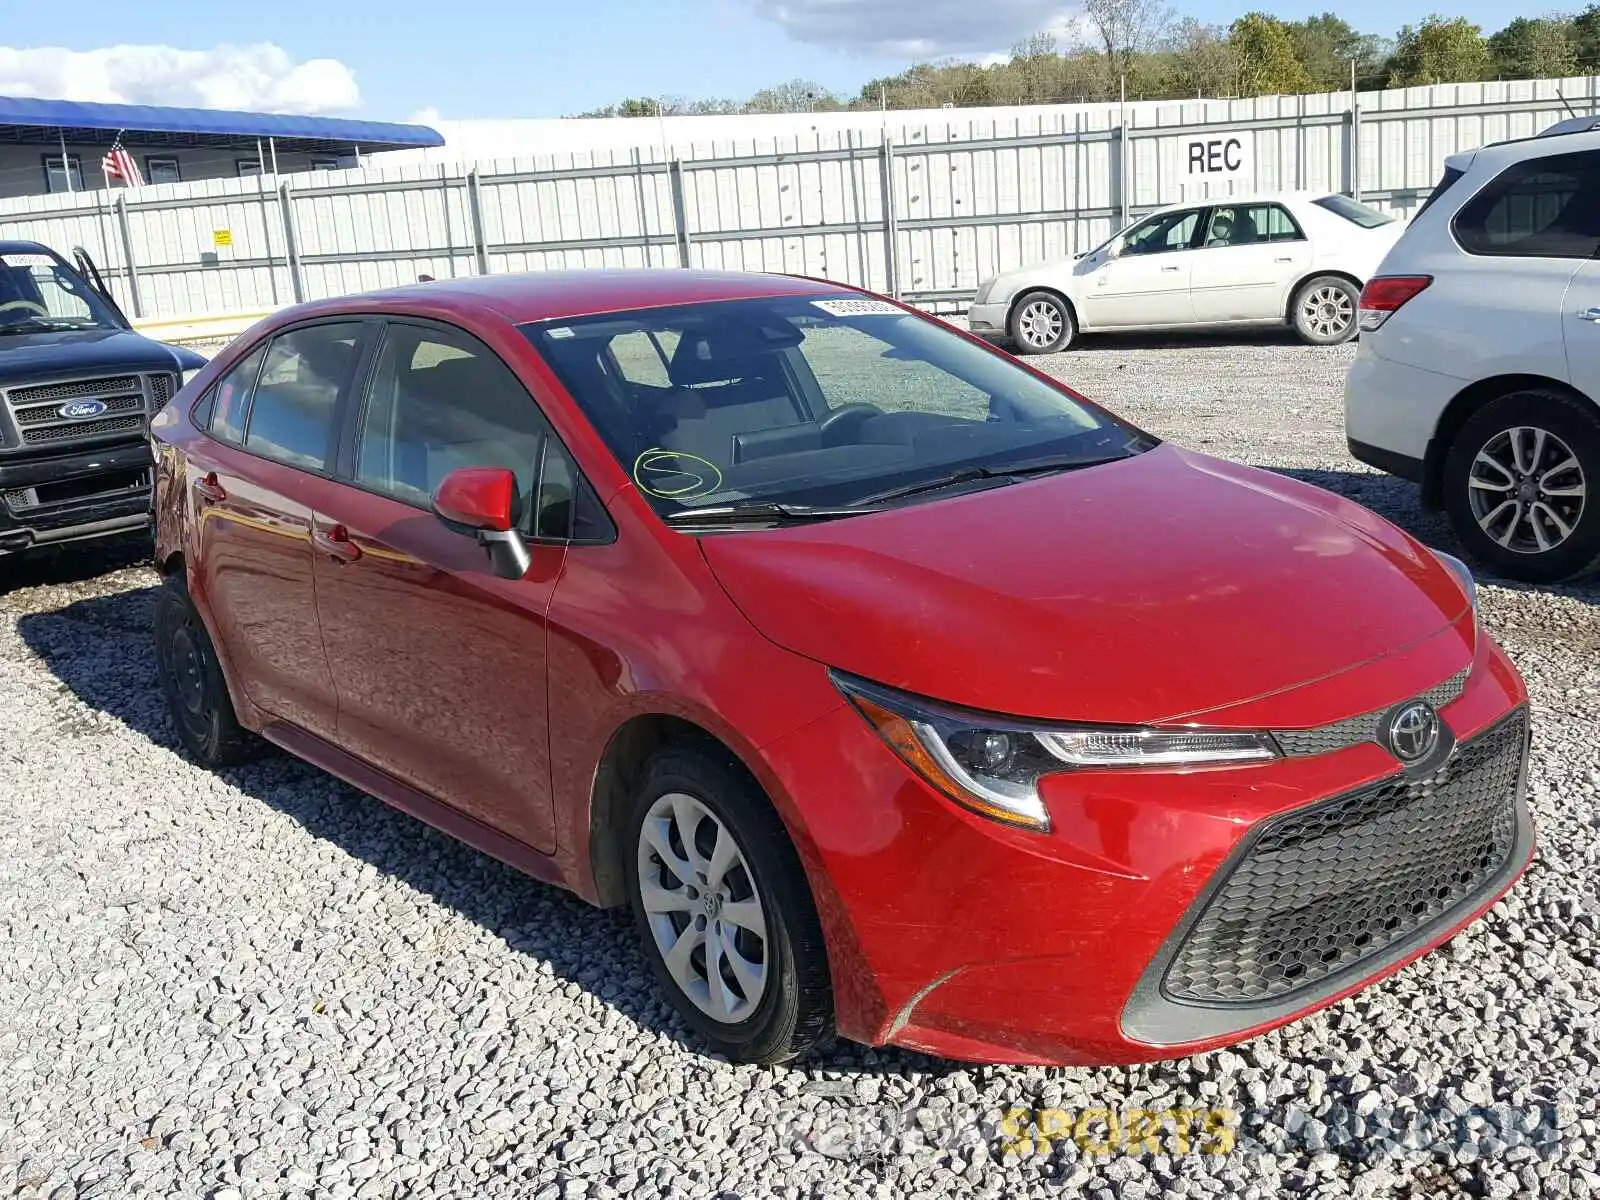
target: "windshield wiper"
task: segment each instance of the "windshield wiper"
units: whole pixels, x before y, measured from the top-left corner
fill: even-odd
[[[1003,484],[1031,476],[1084,468],[1122,459],[1128,455],[1119,453],[1114,455],[1085,456],[1081,455],[1035,459],[997,466],[968,466],[938,477],[860,498],[856,503],[863,505],[878,505],[944,490],[964,484],[988,480]]]
[[[100,327],[97,322],[63,318],[29,317],[19,321],[4,324],[0,324],[0,335],[79,329],[90,329]]]
[[[755,503],[684,509],[668,515],[663,519],[670,525],[681,528],[746,524],[770,524],[803,523],[856,516],[881,510],[873,505],[822,506],[769,502]]]

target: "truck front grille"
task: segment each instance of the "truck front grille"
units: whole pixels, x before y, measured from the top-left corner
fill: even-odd
[[[1476,894],[1501,873],[1517,839],[1518,781],[1527,745],[1528,715],[1522,710],[1462,744],[1446,765],[1428,778],[1392,777],[1337,798],[1268,820],[1208,900],[1166,970],[1162,990],[1171,1001],[1212,1005],[1259,1005],[1296,992],[1401,943]]]
[[[163,405],[173,392],[173,377],[165,372],[148,375],[124,374],[11,387],[3,392],[5,409],[17,439],[23,447],[136,436],[145,429],[149,414]]]

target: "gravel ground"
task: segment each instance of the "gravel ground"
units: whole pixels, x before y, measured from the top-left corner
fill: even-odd
[[[505,869],[309,768],[283,758],[212,776],[180,760],[152,678],[148,632],[155,578],[130,545],[65,560],[0,565],[0,1077],[0,1194],[29,1197],[597,1197],[934,1196],[1600,1195],[1600,1055],[1592,1027],[1600,981],[1596,894],[1600,589],[1482,588],[1485,619],[1526,673],[1537,709],[1532,798],[1541,824],[1541,858],[1509,899],[1442,951],[1337,1008],[1230,1052],[1128,1070],[988,1069],[844,1045],[799,1068],[738,1068],[704,1057],[652,989],[629,925]],[[1338,396],[1350,349],[1314,350],[1272,339],[1092,343],[1045,365],[1153,431],[1213,452],[1288,471],[1362,500],[1442,548],[1452,540],[1405,486],[1359,470],[1344,455]],[[1131,1153],[1097,1154],[1104,1118],[1087,1118],[1082,1138],[1030,1138],[1012,1106],[1048,1110],[1041,1122],[1059,1125],[1088,1109],[1233,1110],[1227,1134],[1181,1140],[1169,1132]]]

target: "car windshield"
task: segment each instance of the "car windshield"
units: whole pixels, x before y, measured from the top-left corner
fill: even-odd
[[[53,256],[37,252],[0,252],[0,333],[23,333],[41,330],[87,328],[121,328],[110,310],[80,274]]]
[[[936,490],[940,483],[998,477],[1007,470],[1071,469],[1129,456],[1155,444],[1155,439],[938,323],[883,301],[843,294],[714,302],[541,323],[523,328],[656,510],[667,518],[693,510],[763,505],[844,506],[883,502],[893,493]]]
[[[1363,228],[1376,228],[1393,222],[1395,218],[1342,194],[1332,194],[1314,200],[1315,204]]]

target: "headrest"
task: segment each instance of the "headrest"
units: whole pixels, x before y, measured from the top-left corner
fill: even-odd
[[[688,332],[679,340],[668,370],[670,382],[678,388],[772,376],[780,370],[774,350],[767,349],[759,339],[759,332],[742,330],[731,332]]]

